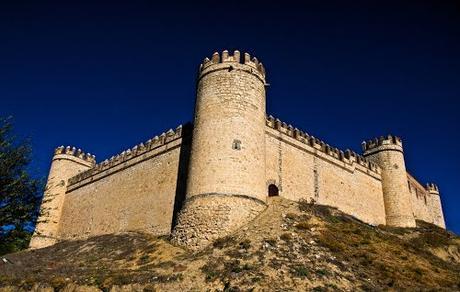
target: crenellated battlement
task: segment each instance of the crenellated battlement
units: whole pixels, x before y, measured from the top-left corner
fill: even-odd
[[[182,137],[183,133],[183,126],[179,125],[175,130],[171,129],[142,143],[138,144],[131,148],[123,151],[119,154],[113,156],[109,159],[105,159],[105,160],[97,164],[92,168],[86,171],[80,173],[73,177],[69,179],[69,185],[75,184],[87,178],[97,174],[141,155],[151,150],[155,149],[178,139]]]
[[[425,188],[426,188],[427,191],[431,193],[438,193],[439,195],[439,189],[437,185],[433,183],[427,183]]]
[[[351,164],[356,163],[370,170],[375,173],[380,174],[381,172],[380,168],[377,164],[349,149],[343,151],[335,147],[333,147],[323,141],[300,130],[296,128],[291,125],[281,121],[270,115],[266,117],[266,124],[267,126],[280,132],[326,154],[329,156],[346,163]]]
[[[54,154],[55,156],[60,155],[67,155],[81,159],[94,165],[96,164],[96,161],[95,156],[90,153],[86,153],[81,150],[71,146],[63,147],[65,146],[60,146],[55,149]]]
[[[402,142],[401,138],[393,135],[392,135],[385,136],[381,136],[381,137],[366,141],[362,141],[362,148],[364,152],[366,152],[382,146],[390,145],[394,145],[399,146],[402,148]]]
[[[251,57],[250,53],[244,53],[242,59],[240,51],[235,50],[232,56],[226,49],[220,54],[217,52],[215,52],[210,59],[207,56],[203,61],[203,62],[200,66],[200,72],[215,64],[230,63],[235,63],[247,65],[252,67],[265,77],[265,69],[262,63],[255,57]]]

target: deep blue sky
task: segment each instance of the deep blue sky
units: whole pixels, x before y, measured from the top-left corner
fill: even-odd
[[[460,147],[459,114],[460,104],[460,4],[438,1],[386,1],[338,2],[318,1],[314,4],[297,4],[284,1],[245,4],[234,1],[218,1],[183,4],[126,1],[130,4],[101,3],[83,4],[42,3],[26,4],[22,0],[0,3],[0,116],[14,115],[17,135],[32,138],[34,152],[32,168],[35,174],[46,176],[53,147],[70,144],[95,154],[100,161],[181,123],[192,120],[196,71],[201,60],[215,51],[239,49],[255,55],[266,65],[269,86],[267,96],[268,112],[342,149],[350,148],[359,151],[362,140],[389,133],[402,136],[405,144],[407,168],[423,183],[433,181],[440,186],[448,228],[460,234],[460,193]]]

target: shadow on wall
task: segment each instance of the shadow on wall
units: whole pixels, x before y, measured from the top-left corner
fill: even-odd
[[[171,232],[176,225],[177,221],[178,214],[182,207],[186,194],[186,188],[188,175],[188,171],[190,158],[191,146],[193,127],[192,123],[188,123],[183,125],[182,132],[182,136],[183,138],[179,156],[179,161],[177,181],[173,214],[171,229]]]

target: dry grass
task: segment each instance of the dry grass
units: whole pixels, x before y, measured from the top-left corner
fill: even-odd
[[[460,257],[455,257],[455,252],[460,251],[460,239],[453,234],[429,224],[418,221],[419,228],[411,229],[369,226],[335,209],[304,201],[297,203],[279,198],[274,200],[266,211],[242,230],[217,240],[204,250],[194,253],[172,245],[163,237],[159,238],[140,233],[132,233],[99,236],[83,241],[64,242],[44,249],[13,254],[7,256],[14,264],[0,266],[0,285],[13,285],[29,289],[38,282],[60,290],[71,283],[93,286],[106,290],[115,285],[131,285],[131,290],[135,290],[132,285],[140,285],[137,290],[159,291],[184,290],[208,291],[294,290],[299,289],[315,291],[356,290],[376,291],[387,290],[433,290],[460,291]],[[432,251],[444,255],[439,258]]]
[[[362,274],[374,280],[378,286],[394,289],[419,289],[429,287],[433,289],[440,289],[444,287],[449,287],[457,290],[460,286],[460,264],[452,265],[443,261],[428,251],[427,247],[434,247],[447,246],[452,243],[452,235],[441,229],[437,228],[423,231],[418,230],[419,234],[411,239],[405,239],[400,234],[407,234],[409,231],[392,233],[386,228],[382,229],[355,223],[351,220],[345,222],[333,223],[328,223],[328,227],[323,229],[318,239],[318,243],[332,251],[337,257],[348,261],[354,267],[358,268]]]

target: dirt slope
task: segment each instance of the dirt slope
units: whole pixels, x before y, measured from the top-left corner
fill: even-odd
[[[271,200],[268,208],[252,222],[228,237],[220,239],[203,251],[196,253],[171,245],[166,238],[153,237],[147,234],[133,232],[124,234],[99,236],[83,241],[63,242],[44,249],[16,253],[5,256],[11,263],[0,262],[0,286],[2,291],[32,290],[97,291],[101,290],[124,291],[336,291],[426,290],[460,291],[460,239],[454,235],[427,223],[419,222],[419,227],[415,229],[376,227],[365,224],[332,208],[303,202],[298,203],[279,198]]]

